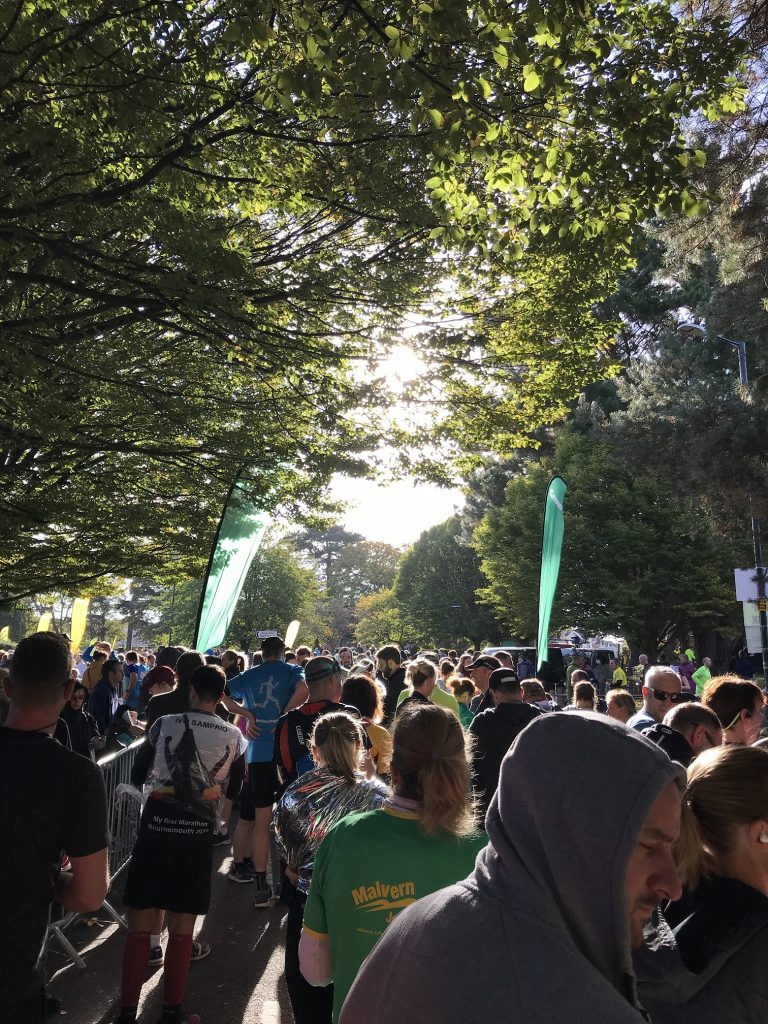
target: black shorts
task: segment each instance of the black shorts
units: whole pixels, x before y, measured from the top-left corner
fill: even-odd
[[[245,755],[243,754],[236,758],[232,765],[231,771],[226,792],[226,799],[233,800],[237,800],[240,796],[243,784],[245,773]]]
[[[254,821],[256,809],[271,808],[276,799],[279,783],[276,766],[271,762],[254,762],[247,765],[247,777],[243,786],[240,802],[240,819],[247,821]]]
[[[204,915],[209,911],[213,862],[213,826],[210,825],[206,834],[188,837],[181,834],[177,837],[149,832],[143,819],[129,866],[123,900],[126,906],[136,909],[159,908],[178,913]]]

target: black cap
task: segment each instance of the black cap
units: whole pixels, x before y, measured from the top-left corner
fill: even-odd
[[[683,735],[671,727],[661,724],[657,724],[643,731],[643,735],[654,742],[668,755],[671,760],[676,762],[687,768],[694,756],[694,751]]]
[[[261,651],[263,656],[268,657],[281,654],[285,649],[285,643],[278,635],[262,638],[261,645]]]
[[[502,667],[494,670],[489,677],[489,688],[494,690],[497,689],[508,689],[510,690],[519,689],[520,685],[518,676],[516,672],[509,668]]]
[[[502,665],[495,657],[487,655],[481,655],[474,660],[467,670],[469,672],[476,668],[483,667],[493,670],[499,669]]]

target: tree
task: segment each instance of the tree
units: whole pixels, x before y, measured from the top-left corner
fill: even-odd
[[[317,620],[316,610],[322,594],[314,573],[300,565],[293,550],[286,542],[261,546],[251,565],[227,635],[227,642],[248,651],[258,647],[256,632],[263,629],[276,629],[282,636],[293,618],[302,622],[301,637],[313,637],[318,631],[324,634],[321,622]]]
[[[180,579],[162,588],[157,605],[157,620],[152,638],[157,645],[178,644],[189,647],[193,646],[195,638],[195,630],[202,586],[202,580]]]
[[[673,482],[650,471],[634,475],[615,455],[608,430],[585,434],[572,426],[559,431],[553,463],[538,463],[508,485],[504,506],[489,511],[474,534],[482,568],[490,582],[483,595],[500,619],[515,632],[532,637],[536,634],[539,571],[545,494],[554,467],[569,483],[565,501],[565,533],[558,591],[552,622],[553,627],[577,626],[589,632],[616,632],[625,636],[631,648],[655,655],[674,639],[685,640],[692,631],[702,640],[716,628],[741,632],[732,595],[732,570],[739,548],[729,539],[713,535],[707,515],[695,496],[679,492]]]
[[[5,280],[0,307],[0,542],[5,597],[84,583],[106,573],[174,578],[201,571],[223,497],[239,465],[249,465],[255,494],[265,504],[311,520],[322,503],[322,487],[335,470],[363,471],[385,422],[389,393],[374,358],[396,336],[405,316],[461,315],[469,330],[427,330],[420,343],[436,363],[433,378],[472,376],[472,442],[506,444],[551,402],[552,416],[595,370],[596,345],[583,341],[594,301],[610,289],[635,223],[666,202],[694,211],[685,165],[698,158],[680,138],[680,121],[700,109],[713,115],[737,107],[739,45],[718,20],[682,18],[667,4],[545,1],[504,9],[485,2],[331,4],[156,0],[110,8],[95,0],[13,4],[0,37],[0,72],[6,113],[0,124],[0,260]],[[503,401],[503,431],[482,413],[474,352],[489,347],[487,385],[494,391],[516,365],[523,402]],[[439,428],[451,456],[457,434]],[[435,475],[446,462],[442,453],[429,462]],[[541,355],[547,372],[530,371]]]
[[[307,529],[295,535],[293,539],[298,551],[306,556],[312,564],[321,583],[329,593],[334,594],[337,578],[337,567],[346,549],[350,546],[363,541],[362,535],[349,531],[341,525],[337,524],[325,529]]]
[[[420,628],[408,615],[395,598],[392,588],[359,598],[355,609],[356,621],[354,632],[357,643],[382,646],[388,643],[394,643],[400,646],[415,639],[420,634]]]
[[[386,543],[362,540],[345,546],[335,563],[330,591],[346,608],[353,609],[359,598],[392,587],[402,553],[400,549]]]
[[[461,541],[459,519],[455,516],[424,532],[402,558],[394,585],[394,597],[406,616],[415,626],[413,638],[422,644],[438,646],[458,646],[469,640],[477,649],[484,641],[497,643],[500,638],[499,626],[485,606],[478,604],[476,594],[487,583],[480,569],[478,557],[473,549]]]

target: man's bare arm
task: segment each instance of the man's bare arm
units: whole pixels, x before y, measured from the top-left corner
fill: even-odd
[[[65,909],[81,913],[98,909],[105,899],[109,885],[109,875],[107,849],[105,848],[91,855],[70,859],[71,871],[61,872],[54,896]]]
[[[243,716],[248,722],[248,737],[252,739],[259,735],[259,728],[256,722],[256,719],[252,712],[236,701],[226,694],[222,694],[220,701],[229,713]]]
[[[298,684],[296,690],[288,703],[283,710],[282,715],[293,709],[301,705],[307,701],[309,694],[307,685],[305,681],[301,680]]]

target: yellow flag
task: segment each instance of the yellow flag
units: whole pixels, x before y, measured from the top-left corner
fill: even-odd
[[[41,617],[38,624],[36,632],[44,632],[49,630],[51,625],[52,617],[51,613],[44,613]]]
[[[71,642],[71,651],[74,653],[78,651],[85,633],[89,603],[89,598],[76,598],[73,602],[72,608],[70,636]]]

